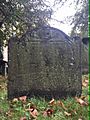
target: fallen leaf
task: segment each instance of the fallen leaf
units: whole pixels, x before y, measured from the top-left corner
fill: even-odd
[[[38,113],[37,109],[32,110],[34,111],[30,111],[30,114],[32,118],[37,118],[38,114]]]
[[[53,109],[48,109],[44,111],[43,114],[44,117],[48,117],[52,116],[52,115],[54,111]]]
[[[54,105],[55,103],[54,97],[49,103],[50,105]]]
[[[25,117],[21,117],[20,120],[27,120],[27,118]]]
[[[72,114],[65,111],[64,112],[66,116],[71,116]]]
[[[79,97],[83,100],[87,97],[85,96],[84,96]]]
[[[47,111],[47,115],[50,116],[53,114],[54,110],[52,109],[48,109]]]
[[[85,83],[89,83],[89,82],[86,78],[84,81]]]
[[[63,108],[64,110],[68,110],[67,109],[62,101],[58,101],[57,104]]]
[[[14,103],[18,102],[18,98],[15,98],[11,101]]]
[[[89,86],[88,85],[86,82],[82,82],[82,86],[85,87]]]
[[[44,111],[43,114],[44,118],[45,117],[49,116],[47,115],[47,111]]]
[[[87,76],[85,76],[82,83],[83,86],[86,87],[88,86],[89,81]]]
[[[0,89],[4,89],[5,87],[1,85],[0,84]]]
[[[80,105],[85,106],[83,105],[87,106],[89,104],[80,98],[75,97],[76,100]]]
[[[23,102],[24,104],[26,101],[27,96],[21,96],[20,98],[19,96],[19,100]]]
[[[29,111],[33,112],[34,110],[35,108],[36,110],[36,106],[33,104],[31,104],[29,108]]]
[[[88,76],[84,76],[84,78],[88,80]]]
[[[35,109],[37,108],[33,105],[30,105],[31,104],[29,103],[30,106],[28,107],[30,108],[26,109],[26,111],[30,111],[31,112]]]
[[[36,119],[38,115],[38,112],[35,106],[33,105],[31,105],[29,109],[25,109],[30,112],[31,118],[35,118]]]
[[[13,116],[12,115],[12,113],[10,109],[7,113],[6,111],[6,115],[9,117]]]

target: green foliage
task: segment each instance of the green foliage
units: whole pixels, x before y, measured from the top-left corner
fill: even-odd
[[[0,34],[1,32],[0,37],[1,35],[0,39],[4,41],[8,41],[10,37],[14,36],[18,36],[19,37],[24,33],[25,33],[27,29],[32,30],[39,26],[46,24],[47,24],[48,19],[50,19],[51,18],[52,10],[50,7],[51,6],[46,5],[46,3],[42,0],[3,0],[1,1],[0,2],[0,29],[1,27]]]
[[[51,19],[51,15],[53,14],[54,8],[54,7],[58,6],[60,7],[64,5],[67,1],[63,0],[53,0],[53,3],[50,7],[49,3],[43,0],[0,0],[0,41],[1,41],[7,44],[10,37],[15,36],[21,37],[23,33],[25,33],[28,29],[32,31],[34,29],[39,26],[40,26],[48,24],[48,20]],[[71,35],[79,33],[83,35],[83,36],[87,36],[88,26],[88,0],[74,0],[74,3],[73,2],[71,3],[76,5],[76,11],[75,15],[70,18],[69,19],[71,24],[73,24],[73,30],[71,31]]]
[[[89,12],[88,5],[88,3],[89,5],[88,0],[75,0],[76,6],[75,4],[76,9],[75,7],[76,11],[76,13],[74,15],[73,17],[72,15],[71,24],[73,24],[73,28],[71,32],[71,35],[79,34],[83,37],[87,37],[88,35],[88,16]]]

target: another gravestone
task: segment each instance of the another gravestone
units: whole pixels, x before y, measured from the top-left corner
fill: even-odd
[[[83,74],[87,74],[89,71],[89,49],[88,51],[89,47],[88,45],[89,43],[89,38],[87,37],[82,39],[78,36],[74,36],[76,37],[73,37],[73,39],[77,44],[79,40],[80,42],[81,40],[81,60],[82,68],[82,72]]]
[[[24,95],[26,95],[30,97],[34,95],[49,98],[55,97],[57,98],[69,96],[81,95],[81,85],[81,58],[80,41],[78,45],[70,39],[66,34],[59,30],[55,28],[49,27],[43,27],[29,32],[29,31],[19,39],[17,38],[12,38],[9,42],[9,60],[8,87],[8,98],[10,99]]]
[[[82,73],[84,74],[88,74],[89,72],[89,38],[87,37],[88,38],[83,38],[82,41]]]

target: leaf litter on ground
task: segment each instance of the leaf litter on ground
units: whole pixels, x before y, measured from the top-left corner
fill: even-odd
[[[63,100],[62,99],[60,100],[56,100],[53,98],[47,103],[47,101],[44,100],[44,104],[42,105],[46,104],[46,103],[48,104],[42,107],[38,106],[42,104],[37,102],[39,101],[35,100],[33,102],[33,99],[31,100],[27,100],[27,96],[21,96],[17,98],[15,98],[8,104],[10,104],[10,108],[6,111],[5,115],[9,118],[13,117],[13,115],[15,114],[15,110],[17,107],[18,111],[16,112],[23,111],[20,113],[23,113],[23,114],[20,115],[19,120],[27,120],[31,118],[31,119],[33,118],[34,119],[38,119],[40,114],[42,114],[43,117],[50,117],[48,118],[53,117],[54,119],[54,115],[59,114],[60,111],[60,115],[62,112],[63,117],[71,117],[72,115],[72,118],[78,115],[78,114],[82,114],[83,113],[79,113],[78,109],[80,109],[83,105],[84,108],[84,106],[88,106],[87,97],[88,96],[82,95],[83,96],[79,97],[72,98],[73,100],[72,102],[70,98],[68,101],[68,98]],[[87,84],[86,86],[84,86],[82,87],[86,89],[88,85],[88,80],[87,76],[86,78],[85,76],[82,83],[85,82],[83,83]],[[77,120],[83,120],[83,117],[85,117],[81,115],[79,116],[78,116]],[[0,111],[1,115],[3,113],[3,109],[1,108],[0,107]],[[78,106],[78,108],[73,106],[73,102],[74,102],[74,104]],[[0,87],[0,88],[4,88],[3,87],[2,83]],[[5,85],[4,85],[5,88],[7,86]],[[4,98],[3,100],[7,98],[2,97]],[[26,114],[28,111],[28,115]],[[37,107],[36,106],[37,103]],[[22,112],[24,111],[24,113]],[[6,88],[5,89],[6,91]],[[33,106],[32,104],[33,103]]]

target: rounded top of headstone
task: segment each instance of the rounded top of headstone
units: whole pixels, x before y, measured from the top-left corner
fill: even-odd
[[[66,40],[66,39],[70,40],[69,36],[65,34],[65,33],[60,30],[59,29],[47,26],[43,26],[45,27],[41,27],[41,28],[37,30],[37,34],[38,34],[40,38],[46,39],[46,40],[54,38],[57,39],[55,38],[59,39],[63,39]]]
[[[67,35],[62,31],[56,28],[48,26],[44,26],[36,28],[32,30],[29,30],[28,28],[27,32],[23,34],[21,38],[15,37],[12,38],[8,41],[18,41],[18,43],[24,44],[26,42],[30,42],[28,41],[35,42],[37,41],[42,42],[63,42],[67,44],[71,44],[70,45],[73,43],[73,39]]]
[[[67,41],[72,42],[71,38],[62,31],[56,28],[55,28],[48,26],[43,26],[41,27],[40,27],[36,29],[32,30],[34,31],[30,31],[29,30],[28,35],[30,35],[31,38],[35,38],[35,41],[37,39],[41,41]]]

